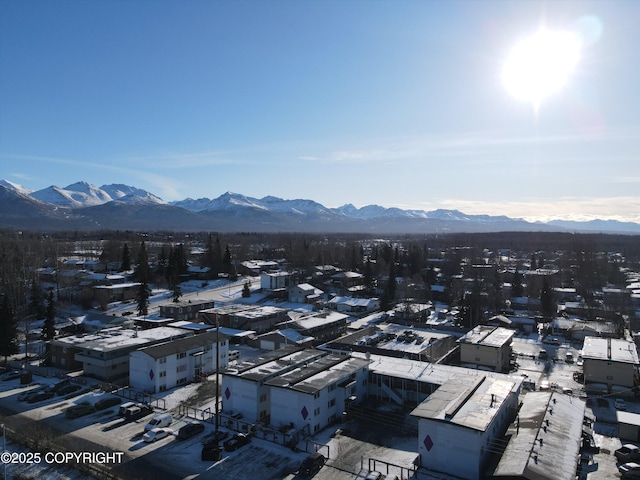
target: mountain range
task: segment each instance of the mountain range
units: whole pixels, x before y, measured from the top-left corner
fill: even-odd
[[[435,233],[521,231],[565,231],[640,234],[640,224],[610,220],[596,220],[581,222],[555,220],[547,223],[529,222],[519,218],[485,215],[468,215],[456,210],[407,210],[371,205],[358,208],[351,204],[332,209],[312,200],[304,199],[287,200],[270,195],[259,199],[228,192],[214,199],[204,198],[165,202],[159,197],[142,189],[121,184],[114,184],[97,187],[86,182],[76,182],[64,188],[53,186],[35,191],[5,180],[0,180],[0,228],[39,231],[77,230],[82,231],[100,230],[169,231],[269,232],[402,233]]]

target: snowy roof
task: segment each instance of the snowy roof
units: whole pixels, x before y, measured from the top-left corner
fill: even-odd
[[[140,349],[140,351],[156,359],[180,353],[186,352],[207,346],[216,344],[217,335],[215,331],[176,339]],[[223,341],[229,338],[224,335],[220,334],[218,340]]]
[[[166,325],[172,327],[198,331],[201,330],[205,330],[214,328],[212,325],[208,324],[194,322],[184,321],[175,321],[177,322],[172,322]]]
[[[302,365],[294,370],[282,374],[266,382],[269,385],[277,387],[287,388],[305,393],[313,394],[323,389],[332,383],[347,379],[355,372],[367,366],[369,360],[352,358],[343,356],[328,355],[316,359],[311,362]]]
[[[516,331],[500,327],[483,326],[481,325],[476,327],[458,340],[462,343],[480,345],[495,347],[501,347],[511,342]]]
[[[293,369],[302,364],[307,363],[318,357],[326,355],[326,353],[311,349],[303,350],[298,347],[293,346],[269,352],[252,359],[239,362],[234,366],[225,370],[225,374],[239,377],[247,380],[259,382],[268,380],[282,373]]]
[[[116,290],[119,289],[131,288],[135,287],[140,286],[140,282],[130,282],[128,283],[124,283],[112,285],[102,285],[92,287],[95,289]]]
[[[411,415],[424,419],[446,422],[484,432],[501,410],[502,403],[513,393],[518,389],[516,383],[506,380],[500,380],[483,375],[475,377],[454,377],[440,387],[412,411]]]
[[[301,316],[290,321],[284,322],[288,325],[294,324],[300,327],[298,328],[308,330],[320,326],[328,325],[333,323],[346,321],[349,316],[338,312],[328,312],[315,313],[307,316]]]
[[[639,364],[637,349],[634,343],[623,339],[602,338],[590,337],[586,337],[584,342],[583,351],[583,359],[609,360],[617,362]]]
[[[499,379],[508,380],[517,383],[519,388],[524,378],[519,375],[515,376],[494,372],[481,371],[474,369],[460,367],[440,364],[429,363],[422,361],[371,354],[355,352],[351,355],[358,358],[367,358],[368,354],[371,362],[368,369],[374,374],[397,378],[403,378],[429,384],[438,385],[442,385],[452,378],[457,376],[470,377],[484,376]]]
[[[363,298],[343,297],[337,296],[333,298],[327,303],[334,304],[339,304],[348,305],[354,307],[360,306],[361,307],[367,307],[376,303],[379,300],[376,298]]]
[[[59,338],[54,340],[55,343],[60,343],[70,347],[75,347],[90,350],[107,352],[125,348],[140,346],[140,347],[153,342],[192,335],[192,333],[182,329],[169,327],[160,327],[141,330],[135,330],[116,327],[103,329],[93,334],[77,335]]]
[[[285,337],[290,341],[297,343],[303,343],[308,342],[314,340],[314,337],[301,335],[299,331],[292,329],[282,329],[276,331]]]
[[[511,478],[515,477],[560,480],[574,480],[576,472],[577,459],[579,455],[585,410],[585,403],[574,397],[553,392],[529,392],[522,399],[523,403],[515,423],[509,430],[512,435],[494,473],[494,478],[504,477]]]

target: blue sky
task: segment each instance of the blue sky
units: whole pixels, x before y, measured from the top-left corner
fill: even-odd
[[[613,218],[640,222],[640,2],[628,0],[577,1],[311,0],[303,1],[1,0],[0,5],[0,177],[36,190],[52,185],[64,186],[82,180],[98,185],[120,183],[144,188],[168,201],[186,198],[216,197],[228,190],[255,197],[310,198],[332,208],[349,202],[359,207],[371,204],[419,209],[454,208],[467,212],[534,218]],[[583,41],[579,62],[563,89],[543,100],[538,108],[509,96],[500,76],[506,59],[516,43],[542,27],[578,33]]]

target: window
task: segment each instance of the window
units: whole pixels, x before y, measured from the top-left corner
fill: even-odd
[[[178,365],[176,369],[176,373],[178,373],[186,371],[187,367],[186,365]]]
[[[320,413],[320,408],[318,407],[319,408],[315,408],[314,411],[314,416],[318,416]]]
[[[161,392],[166,390],[166,385],[160,385],[159,387],[159,391],[161,391]]]
[[[159,377],[166,377],[166,371],[160,371],[159,373]]]
[[[335,390],[336,389],[336,385],[335,383],[330,385],[328,390],[331,391]]]
[[[175,356],[177,356],[177,359],[182,359],[186,357],[186,353],[184,352],[180,353],[179,353]]]
[[[260,395],[260,402],[265,402],[267,400],[267,396],[265,392],[264,394]]]
[[[181,378],[176,381],[176,385],[178,385],[183,384],[187,382],[187,378],[185,377],[183,378]]]
[[[328,403],[328,408],[334,407],[336,404],[336,399],[335,398],[331,399]]]
[[[163,357],[159,359],[159,364],[165,364],[166,362],[166,357]]]

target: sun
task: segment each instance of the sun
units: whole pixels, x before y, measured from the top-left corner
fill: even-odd
[[[573,73],[580,57],[581,43],[578,35],[568,31],[552,31],[541,29],[533,35],[523,40],[514,47],[507,58],[502,73],[502,80],[509,94],[519,100],[530,102],[537,110],[542,100],[561,90]]]

